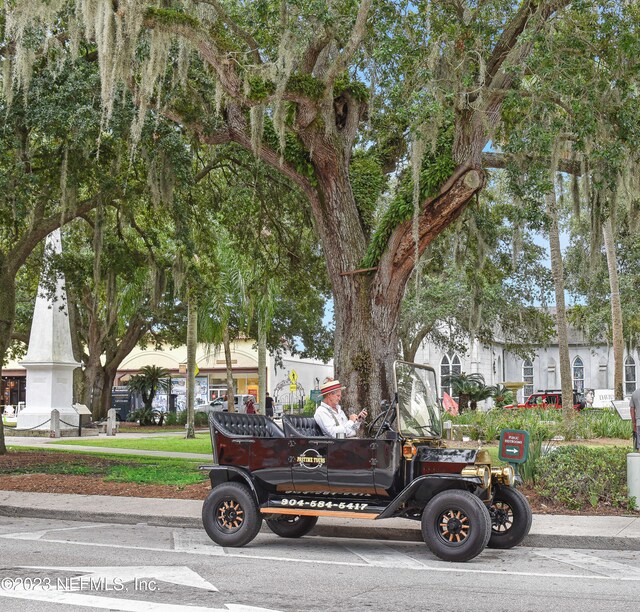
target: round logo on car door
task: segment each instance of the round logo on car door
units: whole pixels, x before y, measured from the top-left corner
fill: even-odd
[[[320,453],[315,449],[307,449],[300,455],[296,459],[299,465],[307,469],[312,470],[318,469],[320,467],[326,462],[326,458],[320,455]]]

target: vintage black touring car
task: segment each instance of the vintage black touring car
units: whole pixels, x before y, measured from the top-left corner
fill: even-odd
[[[320,516],[379,520],[392,517],[401,517],[420,521],[424,541],[435,555],[446,561],[464,561],[474,558],[486,547],[509,548],[520,544],[530,529],[532,517],[528,501],[515,486],[512,466],[492,466],[488,451],[445,448],[441,438],[442,426],[437,396],[435,371],[428,366],[395,362],[396,395],[393,401],[384,403],[381,412],[369,425],[363,438],[329,438],[324,436],[312,417],[284,415],[282,429],[265,416],[218,412],[209,415],[215,465],[210,468],[211,491],[203,505],[203,524],[210,539],[222,546],[243,546],[256,538],[264,518],[269,528],[280,537],[299,538],[311,531]]]

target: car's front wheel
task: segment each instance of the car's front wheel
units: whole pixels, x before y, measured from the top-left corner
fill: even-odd
[[[206,532],[213,541],[222,546],[239,547],[246,545],[255,538],[261,527],[262,519],[255,498],[248,486],[237,482],[228,482],[217,486],[210,492],[204,503],[202,513],[203,524]]]
[[[311,531],[318,521],[318,517],[314,516],[288,515],[283,515],[277,518],[267,519],[265,521],[270,530],[280,537],[289,538],[298,538],[303,536]]]
[[[532,512],[526,497],[519,491],[513,487],[497,486],[493,501],[489,509],[492,524],[491,535],[488,545],[490,548],[503,549],[511,548],[520,544],[529,532],[532,522]]]
[[[424,509],[421,522],[423,539],[432,552],[438,557],[446,561],[456,561],[461,562],[470,560],[482,552],[487,545],[491,532],[491,523],[489,513],[486,507],[478,497],[465,490],[448,490],[440,493],[433,498]]]

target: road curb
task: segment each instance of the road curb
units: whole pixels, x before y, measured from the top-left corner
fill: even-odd
[[[201,518],[193,516],[148,516],[128,513],[84,511],[80,510],[39,508],[0,504],[0,516],[16,518],[35,518],[133,525],[140,523],[162,527],[202,529]],[[521,546],[543,548],[570,548],[604,550],[619,550],[640,551],[640,538],[634,537],[591,535],[565,535],[538,533],[530,533],[523,542]],[[398,528],[356,523],[345,525],[333,522],[318,523],[308,536],[360,539],[368,539],[380,541],[392,541],[423,542],[420,527]],[[268,527],[263,523],[262,532],[271,533]]]

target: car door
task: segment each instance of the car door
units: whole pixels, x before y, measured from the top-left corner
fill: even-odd
[[[323,492],[328,491],[329,484],[328,479],[327,461],[329,448],[333,440],[326,438],[292,438],[288,440],[289,450],[289,460],[294,490],[299,493],[306,492]]]
[[[373,470],[374,460],[375,440],[364,438],[344,438],[331,440],[332,444],[328,446],[328,471],[329,491],[336,493],[375,494],[375,490]]]

